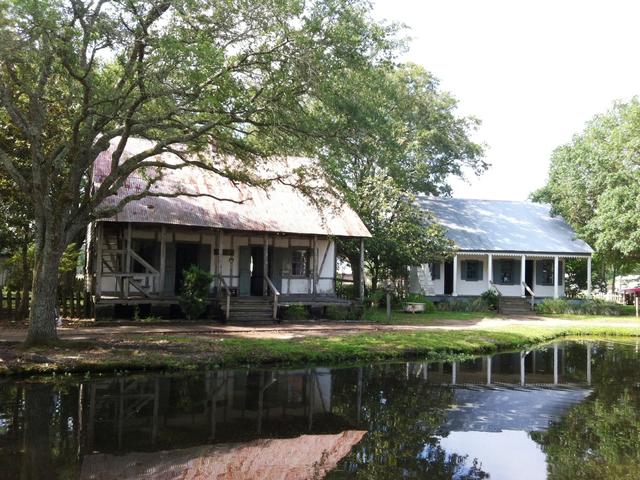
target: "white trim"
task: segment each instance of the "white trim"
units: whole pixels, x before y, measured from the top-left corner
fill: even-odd
[[[452,296],[457,296],[458,265],[458,255],[455,255],[453,261],[453,283]]]
[[[591,256],[591,254],[565,254],[545,253],[535,252],[537,253],[523,252],[507,252],[493,251],[489,252],[485,251],[457,251],[455,255],[466,256],[481,256],[490,254],[497,258],[506,257],[520,257],[524,255],[529,258],[552,259],[556,257],[561,258],[587,258]]]

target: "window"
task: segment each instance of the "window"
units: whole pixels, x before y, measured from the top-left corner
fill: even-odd
[[[291,275],[294,276],[307,277],[309,273],[309,265],[310,251],[307,249],[295,249],[292,251],[291,264]]]
[[[540,281],[539,285],[553,285],[553,274],[554,264],[553,260],[542,260],[540,263],[541,265],[539,274],[541,274]]]
[[[539,285],[543,285],[550,286],[554,284],[554,260],[542,260],[537,262],[536,283]],[[563,262],[560,261],[558,265],[558,285],[563,285]]]
[[[513,269],[514,271],[513,264],[514,262],[510,260],[504,260],[500,262],[499,279],[500,284],[507,285],[513,284]]]
[[[462,267],[462,276],[463,280],[470,281],[477,281],[482,279],[482,262],[475,260],[468,261],[464,261]]]
[[[440,263],[429,263],[428,266],[431,273],[431,279],[434,280],[439,280],[440,278]]]

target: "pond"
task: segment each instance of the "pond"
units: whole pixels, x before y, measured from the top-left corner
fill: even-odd
[[[640,358],[638,345],[595,342],[563,342],[521,352],[484,356],[456,362],[381,363],[345,368],[218,370],[184,373],[58,378],[45,381],[6,379],[0,383],[0,479],[111,479],[120,478],[165,479],[184,478],[265,479],[354,478],[515,479],[640,478]]]

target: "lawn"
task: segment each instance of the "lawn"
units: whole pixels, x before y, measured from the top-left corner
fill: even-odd
[[[364,321],[385,324],[416,325],[429,325],[435,321],[446,320],[480,320],[484,318],[492,318],[498,315],[494,312],[469,312],[447,311],[439,311],[428,313],[406,313],[400,310],[392,310],[392,315],[390,323],[387,319],[386,310],[379,308],[375,309],[371,308],[367,308],[364,313],[363,318]]]
[[[576,336],[632,338],[636,341],[640,336],[640,329],[634,326],[601,326],[539,327],[511,325],[507,328],[413,331],[391,331],[281,339],[224,337],[207,334],[131,334],[115,335],[91,342],[62,341],[53,347],[24,349],[18,344],[0,344],[0,374],[12,374],[110,372],[141,370],[177,370],[224,367],[338,365],[399,359],[445,359],[453,357],[484,354],[507,350],[516,350],[567,336]]]

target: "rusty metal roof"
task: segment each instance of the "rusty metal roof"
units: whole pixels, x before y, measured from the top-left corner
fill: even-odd
[[[154,195],[184,193],[176,197],[151,196],[127,204],[122,211],[105,221],[148,223],[202,227],[231,230],[353,237],[371,237],[369,232],[357,214],[347,205],[341,202],[333,195],[325,195],[321,204],[313,202],[294,187],[280,182],[274,182],[266,188],[235,184],[225,177],[199,167],[186,167],[178,169],[163,169],[161,179],[155,183],[151,190]],[[115,206],[122,199],[142,192],[147,184],[144,172],[136,172],[130,176],[117,194],[106,199],[102,206]],[[94,163],[93,184],[98,187],[110,171],[111,155],[119,138],[112,141],[109,149],[101,153]],[[274,170],[292,172],[294,168],[311,160],[294,157],[267,162],[260,167],[264,178],[271,178]],[[121,161],[152,146],[151,142],[140,139],[128,139]],[[172,153],[164,153],[153,158],[173,166],[181,161]],[[243,203],[220,200],[205,196],[191,195],[213,195],[219,198],[232,199]],[[217,158],[211,158],[211,162],[218,162]]]

